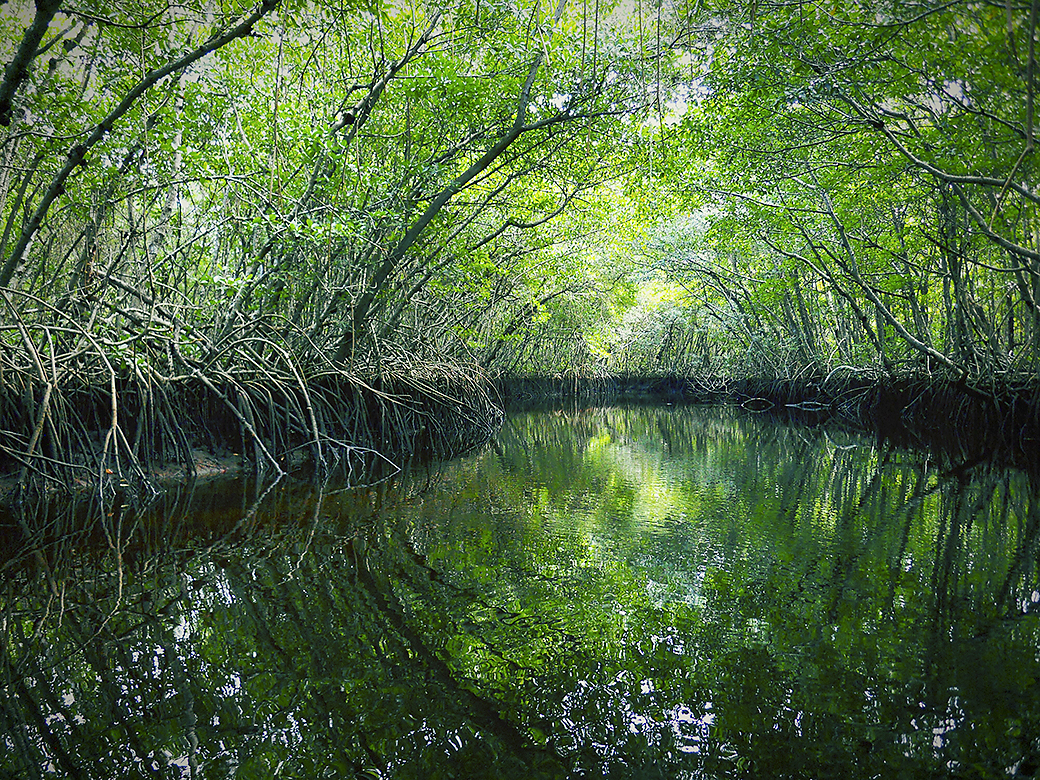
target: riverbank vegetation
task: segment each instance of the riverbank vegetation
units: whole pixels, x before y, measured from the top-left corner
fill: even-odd
[[[865,384],[948,391],[950,409],[972,399],[1012,436],[1036,426],[1040,348],[1040,266],[1035,159],[1036,3],[896,2],[861,7],[835,3],[464,2],[438,7],[304,0],[118,4],[48,0],[3,5],[0,103],[0,466],[25,485],[93,483],[143,489],[159,463],[188,463],[196,446],[242,454],[262,468],[281,472],[301,453],[317,465],[429,447],[450,450],[492,429],[499,417],[491,381],[548,376],[560,381],[660,375],[725,388],[737,381],[826,389],[828,403]]]

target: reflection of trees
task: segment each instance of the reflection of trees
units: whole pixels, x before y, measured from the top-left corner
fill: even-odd
[[[116,545],[125,549],[166,532],[170,547],[151,556],[135,555],[116,572],[117,556],[71,549],[46,567],[59,582],[60,608],[42,563],[31,555],[8,566],[4,602],[5,636],[1,734],[13,750],[0,761],[0,769],[15,776],[46,776],[48,766],[69,777],[178,776],[181,770],[210,777],[270,777],[277,771],[314,778],[328,771],[347,777],[371,768],[393,777],[432,777],[447,764],[478,777],[490,766],[512,767],[523,776],[555,776],[562,771],[552,754],[540,749],[493,703],[454,679],[451,668],[407,619],[410,611],[397,594],[406,578],[392,542],[374,526],[370,534],[358,525],[383,498],[376,492],[327,498],[293,488],[277,492],[260,511],[226,512],[226,502],[211,501],[207,511],[197,511],[193,528],[178,528],[185,518],[162,507],[150,516],[128,520],[136,529]]]
[[[460,576],[483,562],[509,581],[492,586],[501,593],[519,587],[511,572],[524,572],[525,598],[591,644],[582,651],[596,660],[576,667],[561,665],[545,691],[570,691],[560,701],[547,692],[542,708],[556,712],[555,743],[586,767],[642,759],[658,765],[737,773],[740,767],[767,776],[869,776],[894,772],[945,773],[952,767],[973,765],[998,775],[1036,749],[1036,698],[1038,628],[1031,600],[1036,591],[1036,485],[1026,476],[979,463],[943,464],[837,430],[779,425],[733,411],[658,409],[579,412],[569,433],[567,417],[520,417],[499,439],[500,452],[474,480],[495,484],[532,529],[581,527],[582,534],[551,536],[555,549],[548,553],[526,537],[498,549],[458,551],[444,546],[478,520],[456,510],[439,549],[428,537],[429,555]],[[619,465],[671,496],[667,506],[680,509],[685,518],[661,517],[609,548],[630,565],[607,566],[583,581],[584,564],[612,531],[631,532],[623,518],[600,522],[601,515],[635,510],[609,493]],[[545,592],[530,590],[540,563],[547,574]],[[543,486],[553,495],[547,503],[524,503]],[[558,446],[566,455],[560,462],[539,450]],[[566,464],[566,480],[552,470]]]
[[[1038,488],[1024,475],[981,464],[941,466],[833,429],[776,424],[735,410],[646,408],[516,417],[487,451],[375,489],[329,493],[279,483],[266,494],[252,486],[175,497],[146,511],[82,509],[75,521],[55,513],[26,520],[21,551],[3,561],[0,769],[13,776],[47,777],[49,765],[70,777],[179,776],[181,767],[205,777],[381,773],[392,777],[546,777],[674,775],[812,777],[924,776],[971,766],[982,776],[1000,775],[1039,748]]]

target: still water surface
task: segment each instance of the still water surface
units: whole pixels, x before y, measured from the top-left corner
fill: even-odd
[[[172,494],[147,510],[75,508],[91,533],[57,533],[73,521],[56,509],[27,521],[35,542],[3,556],[0,775],[5,777],[686,778],[1032,777],[1040,757],[1040,496],[1035,479],[985,463],[945,463],[836,429],[797,425],[727,407],[632,407],[525,413],[512,416],[492,442],[469,457],[412,472],[374,488],[324,491],[287,481],[268,488],[229,481]]]

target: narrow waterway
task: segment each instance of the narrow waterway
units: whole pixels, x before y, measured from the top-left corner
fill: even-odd
[[[45,507],[25,518],[2,518],[5,552],[0,563],[0,775],[5,777],[406,778],[818,778],[1034,776],[1040,759],[1040,489],[1035,478],[988,463],[959,463],[888,447],[869,437],[822,425],[803,425],[730,407],[635,406],[513,414],[491,443],[461,460],[416,469],[373,487],[324,489],[286,480],[269,487],[229,480],[172,493],[148,507]]]

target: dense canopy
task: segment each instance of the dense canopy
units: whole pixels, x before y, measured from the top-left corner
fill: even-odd
[[[185,457],[207,428],[186,420],[185,409],[223,409],[260,460],[276,467],[293,449],[309,448],[318,461],[355,441],[350,420],[335,411],[348,393],[457,390],[483,376],[665,374],[686,377],[768,376],[818,382],[834,376],[943,377],[981,390],[1035,376],[1040,355],[1040,262],[1035,155],[1036,2],[653,2],[593,0],[372,4],[318,0],[103,2],[99,0],[11,0],[0,8],[0,262],[0,453],[23,471],[65,481],[82,466],[74,453],[102,453],[91,469],[133,469],[148,457]]]

